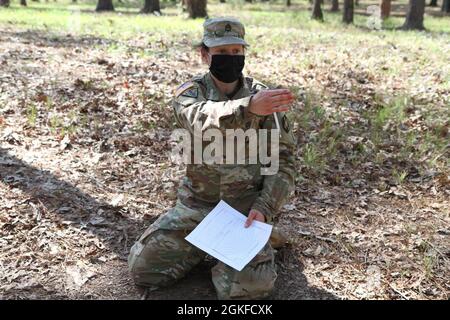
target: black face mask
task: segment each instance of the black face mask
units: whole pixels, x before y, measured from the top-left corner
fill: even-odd
[[[220,81],[226,83],[231,83],[239,79],[242,73],[244,67],[245,61],[245,55],[212,55],[211,65],[209,69],[214,76]]]

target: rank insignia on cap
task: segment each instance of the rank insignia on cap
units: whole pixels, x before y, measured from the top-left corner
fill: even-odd
[[[290,128],[289,122],[286,115],[283,115],[282,119],[282,123],[283,129],[287,132],[289,132]]]
[[[231,30],[231,25],[229,24],[228,23],[225,27],[225,31],[228,32],[232,31]]]
[[[181,96],[188,97],[197,98],[198,96],[198,88],[192,88],[190,89],[189,89],[185,91],[181,94]]]

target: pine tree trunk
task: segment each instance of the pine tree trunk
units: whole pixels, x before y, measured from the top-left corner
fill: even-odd
[[[114,11],[114,9],[113,5],[112,0],[98,0],[97,6],[95,11],[99,12],[100,11]]]
[[[402,28],[406,30],[423,30],[425,29],[423,24],[424,16],[425,4],[425,0],[409,0],[409,7],[407,13],[405,22]]]
[[[391,0],[381,0],[381,18],[384,19],[388,18],[390,16],[391,8]]]
[[[185,0],[185,1],[189,15],[189,17],[193,19],[207,16],[206,6],[207,4],[207,0]]]
[[[290,7],[291,5],[291,0],[286,0],[286,6]]]
[[[437,7],[438,5],[437,0],[431,0],[429,4],[429,6],[433,7]]]
[[[7,7],[9,7],[10,3],[10,0],[0,0],[0,6]]]
[[[349,24],[353,23],[354,9],[354,1],[352,0],[344,0],[343,20],[344,23]]]
[[[20,4],[23,6],[27,6],[27,4],[26,0],[20,0]]]
[[[338,12],[339,10],[339,0],[332,0],[331,12]]]
[[[443,0],[442,6],[441,8],[442,12],[449,13],[450,13],[450,0]]]
[[[314,0],[314,2],[312,14],[312,19],[319,20],[319,21],[323,21],[323,13],[321,8],[321,4],[322,0]]]
[[[160,12],[160,4],[159,0],[145,0],[144,5],[145,6],[141,9],[141,13],[147,13]]]

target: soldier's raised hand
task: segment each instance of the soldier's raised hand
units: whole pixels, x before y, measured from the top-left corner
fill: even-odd
[[[255,94],[252,98],[249,106],[248,107],[248,111],[254,114],[262,116],[273,114],[275,112],[285,112],[289,110],[289,106],[294,100],[294,95],[287,89],[274,89],[272,90],[262,90]]]

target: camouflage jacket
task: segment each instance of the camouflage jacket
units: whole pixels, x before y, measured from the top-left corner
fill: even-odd
[[[185,176],[178,192],[178,200],[188,207],[213,207],[222,199],[242,213],[246,215],[250,209],[257,209],[265,215],[268,221],[272,220],[286,200],[294,188],[295,174],[295,144],[291,126],[287,117],[282,113],[278,113],[281,133],[279,140],[279,171],[273,175],[261,175],[261,163],[253,164],[188,164]],[[266,116],[258,116],[244,111],[249,105],[251,96],[268,87],[250,77],[241,77],[238,88],[231,98],[224,95],[216,88],[210,73],[195,77],[177,89],[173,102],[173,106],[176,122],[179,127],[189,130],[192,135],[195,125],[200,125],[203,131],[212,128],[221,130],[230,129],[269,129],[276,128],[274,115]]]

